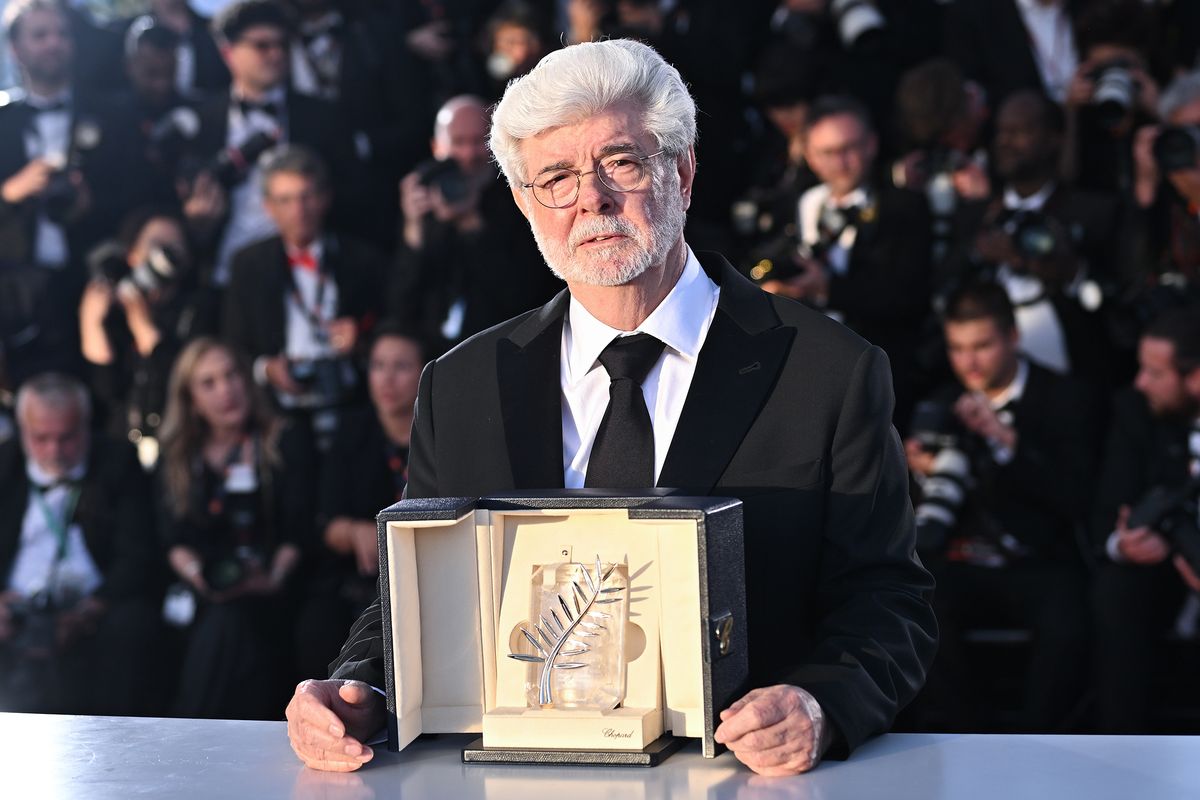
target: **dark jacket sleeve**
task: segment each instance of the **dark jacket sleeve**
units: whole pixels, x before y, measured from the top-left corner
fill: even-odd
[[[152,504],[149,481],[137,459],[135,450],[125,442],[98,439],[94,445],[93,463],[89,470],[95,469],[98,474],[85,482],[84,492],[88,496],[81,495],[76,517],[82,528],[89,548],[101,563],[105,581],[97,594],[109,601],[152,596],[161,585],[162,566],[154,533],[154,516],[148,512]]]
[[[887,360],[878,348],[869,348],[858,360],[837,421],[830,456],[831,478],[817,591],[815,645],[800,665],[783,679],[812,693],[838,732],[829,757],[844,757],[866,739],[889,729],[896,715],[920,690],[936,650],[937,624],[931,606],[933,579],[915,556],[915,535],[905,455],[898,436],[890,423],[893,405]]]
[[[340,653],[329,667],[330,678],[360,680],[381,689],[386,685],[383,655],[382,610],[378,596],[353,625]],[[409,478],[405,493],[406,498],[438,496],[436,472],[433,466],[433,445],[432,396],[435,362],[431,362],[424,369],[420,382],[410,443]]]

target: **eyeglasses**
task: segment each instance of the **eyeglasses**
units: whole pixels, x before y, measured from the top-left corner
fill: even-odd
[[[536,200],[545,207],[556,209],[570,206],[577,198],[582,178],[594,172],[605,187],[615,192],[626,193],[639,188],[646,175],[646,161],[662,154],[665,149],[643,157],[630,152],[615,153],[601,159],[594,170],[583,172],[570,168],[561,168],[548,170],[536,176],[532,182],[520,184],[523,189],[531,189]]]
[[[272,50],[284,51],[287,47],[287,41],[282,38],[244,38],[239,40],[238,44],[243,44],[253,49],[260,54],[264,54]]]

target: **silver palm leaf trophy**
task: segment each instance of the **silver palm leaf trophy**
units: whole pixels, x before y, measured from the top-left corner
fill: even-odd
[[[627,566],[623,564],[603,564],[597,555],[593,570],[578,561],[536,566],[533,571],[529,627],[518,628],[532,651],[509,653],[509,657],[531,665],[526,685],[528,704],[533,708],[572,708],[605,710],[617,707],[625,695],[625,664],[624,641],[628,612],[629,583]]]

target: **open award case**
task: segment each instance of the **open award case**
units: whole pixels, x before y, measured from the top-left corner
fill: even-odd
[[[663,495],[612,497],[586,491],[549,494],[403,500],[378,514],[389,739],[389,749],[401,750],[422,733],[482,733],[462,754],[465,762],[655,765],[690,738],[701,739],[703,756],[714,757],[720,749],[712,737],[721,711],[745,691],[748,669],[741,503],[737,500]],[[627,618],[617,658],[621,665],[620,701],[615,708],[573,707],[564,702],[538,703],[547,659],[554,679],[598,674],[591,661],[589,629],[606,637],[623,614]],[[573,571],[561,594],[549,594],[556,610],[535,612],[539,582]],[[600,588],[620,579],[627,589]],[[552,649],[558,637],[570,642]]]

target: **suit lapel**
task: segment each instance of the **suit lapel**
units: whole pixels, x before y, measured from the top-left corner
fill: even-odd
[[[263,303],[262,327],[269,344],[266,352],[273,353],[283,352],[287,345],[287,310],[292,285],[291,270],[286,251],[280,237],[275,237],[270,240],[270,269],[265,271],[262,298],[277,298],[272,302]]]
[[[531,316],[508,337],[497,342],[497,379],[508,456],[515,489],[562,488],[564,484],[560,364],[562,328],[570,296],[565,290]]]
[[[712,490],[735,454],[768,397],[790,347],[794,331],[781,326],[769,296],[743,278],[718,254],[702,254],[701,261],[710,277],[721,286],[717,311],[699,356],[696,370],[658,482],[659,487],[681,488],[703,494]]]

